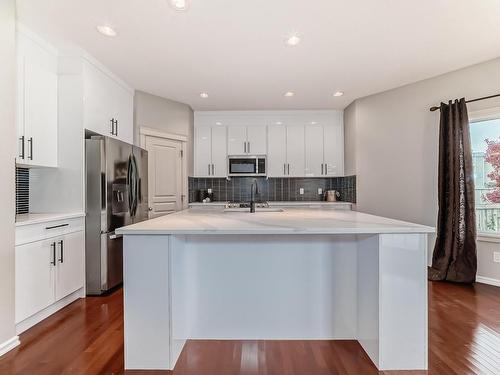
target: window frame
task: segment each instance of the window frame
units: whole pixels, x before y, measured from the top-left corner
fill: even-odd
[[[496,106],[498,107],[494,107],[478,110],[468,112],[469,122],[469,126],[475,122],[479,122],[491,120],[500,119],[500,107]],[[493,232],[477,231],[477,240],[481,241],[488,242],[500,243],[500,232]]]

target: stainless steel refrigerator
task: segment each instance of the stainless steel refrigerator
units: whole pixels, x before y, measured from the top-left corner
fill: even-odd
[[[114,234],[115,229],[127,225],[143,221],[148,219],[148,168],[147,151],[143,149],[115,139],[103,136],[93,136],[85,140],[86,152],[86,227],[85,231],[86,247],[86,291],[88,295],[99,295],[123,282],[123,242],[121,236]]]

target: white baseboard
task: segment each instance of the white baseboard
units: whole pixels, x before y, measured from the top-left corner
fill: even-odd
[[[0,343],[0,356],[4,355],[5,354],[16,347],[20,344],[19,336],[15,336],[10,339],[2,343]]]
[[[492,278],[480,276],[476,276],[476,282],[490,285],[500,287],[500,280]]]
[[[25,331],[53,314],[76,300],[85,297],[84,288],[81,288],[42,310],[35,314],[20,322],[16,324],[16,333],[19,334]]]

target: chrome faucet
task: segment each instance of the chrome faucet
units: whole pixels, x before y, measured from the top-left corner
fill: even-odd
[[[259,193],[257,179],[254,179],[251,186],[250,208],[250,213],[255,213],[255,195]]]

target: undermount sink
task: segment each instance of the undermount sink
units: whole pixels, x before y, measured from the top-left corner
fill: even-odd
[[[266,207],[256,207],[255,210],[256,213],[263,212],[283,212],[284,210],[280,208]],[[246,213],[250,213],[250,209],[248,208],[226,208],[222,211],[225,212],[233,212]]]

